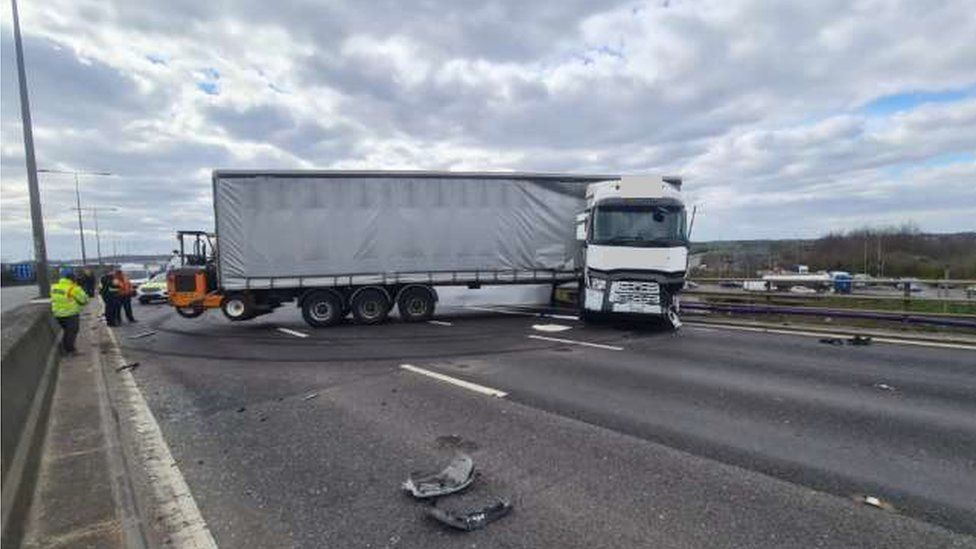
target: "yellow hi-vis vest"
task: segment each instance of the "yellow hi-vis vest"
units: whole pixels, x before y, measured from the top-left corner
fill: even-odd
[[[62,278],[50,288],[52,314],[56,317],[61,318],[80,314],[83,305],[88,304],[89,298],[82,288],[78,284],[67,278]]]

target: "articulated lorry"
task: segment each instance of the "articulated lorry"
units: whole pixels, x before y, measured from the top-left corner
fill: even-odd
[[[556,174],[370,171],[266,171],[214,170],[215,232],[180,231],[180,266],[168,272],[169,303],[184,317],[195,317],[217,307],[233,322],[251,319],[294,301],[308,324],[317,328],[336,324],[350,314],[358,324],[383,322],[395,306],[402,321],[424,321],[434,314],[439,286],[463,286],[579,283],[580,314],[586,319],[610,313],[637,315],[678,324],[678,294],[683,287],[687,258],[686,217],[678,178]]]

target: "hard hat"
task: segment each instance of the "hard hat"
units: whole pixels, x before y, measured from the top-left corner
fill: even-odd
[[[73,278],[74,273],[74,269],[70,267],[61,267],[60,272],[60,276],[63,278]]]

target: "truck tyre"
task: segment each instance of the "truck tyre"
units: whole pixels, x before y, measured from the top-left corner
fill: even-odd
[[[334,292],[328,291],[317,291],[306,296],[301,305],[303,320],[312,327],[326,327],[334,325],[340,322],[345,315],[343,311],[344,307],[342,298]]]
[[[231,321],[239,321],[251,319],[255,316],[255,309],[253,301],[247,295],[240,293],[233,293],[224,297],[221,304],[221,308],[224,315]]]
[[[435,296],[432,290],[425,287],[415,286],[407,288],[401,292],[397,300],[398,311],[401,318],[406,322],[417,322],[426,321],[433,317],[436,301]]]
[[[178,307],[175,309],[178,315],[185,318],[195,318],[201,316],[206,310],[202,307],[194,307]]]
[[[352,313],[357,323],[368,325],[377,324],[382,322],[386,319],[391,307],[391,305],[385,293],[377,288],[364,288],[355,293],[351,303]]]

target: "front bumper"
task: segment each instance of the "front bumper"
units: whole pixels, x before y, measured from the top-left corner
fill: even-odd
[[[588,311],[607,313],[650,315],[660,316],[665,314],[669,307],[678,305],[677,293],[681,287],[670,283],[662,284],[656,281],[648,280],[615,279],[611,278],[602,283],[591,280],[584,292],[583,308]]]

